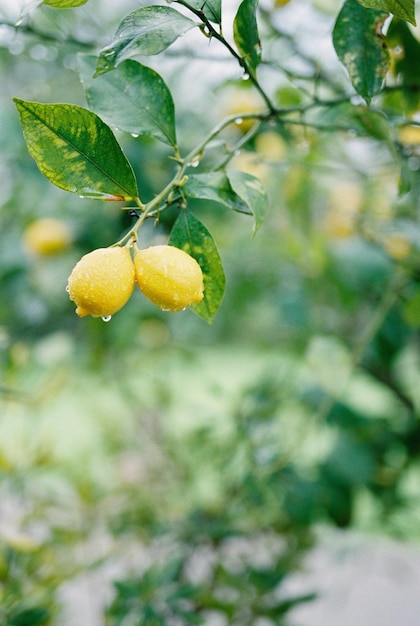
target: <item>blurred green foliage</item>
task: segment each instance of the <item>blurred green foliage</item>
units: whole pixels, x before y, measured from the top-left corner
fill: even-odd
[[[213,233],[223,258],[227,279],[227,293],[212,327],[187,312],[172,316],[157,309],[137,293],[111,323],[77,317],[65,291],[67,276],[82,254],[118,240],[134,221],[119,205],[84,200],[55,188],[41,176],[27,153],[11,97],[84,105],[75,56],[81,50],[96,50],[108,43],[122,12],[110,7],[96,20],[93,0],[74,12],[40,6],[21,30],[0,24],[0,289],[0,623],[8,626],[70,623],[77,607],[66,605],[65,592],[73,582],[79,590],[91,575],[99,595],[91,598],[99,625],[210,624],[212,619],[228,625],[290,624],[296,604],[313,599],[316,589],[298,597],[283,592],[283,582],[299,568],[321,525],[363,530],[417,541],[420,516],[418,493],[420,442],[419,281],[419,141],[400,139],[400,125],[419,129],[411,111],[417,110],[416,41],[406,25],[393,23],[389,38],[414,53],[395,64],[410,90],[389,89],[375,98],[376,110],[340,105],[313,112],[304,125],[264,123],[231,163],[260,177],[270,196],[270,211],[258,234],[252,239],[252,219],[196,199],[191,206]],[[159,62],[176,99],[180,143],[190,146],[228,111],[223,94],[243,88],[235,73],[209,57],[203,61],[213,69],[202,83],[202,60],[182,44]],[[145,199],[152,198],[173,175],[167,148],[152,140],[125,136],[121,139]],[[65,220],[74,238],[71,247],[50,258],[28,252],[22,238],[28,224],[44,216]],[[287,7],[271,8],[264,16],[268,50],[293,56],[308,32],[294,15],[294,1]],[[308,81],[332,69],[301,53],[299,67],[287,64],[274,96],[287,107],[302,102]],[[141,234],[146,242],[166,240],[177,213],[170,209]],[[308,10],[324,23],[332,20],[326,3],[316,2]],[[282,10],[290,21],[291,33],[279,36],[277,22]],[[222,141],[234,142],[244,135],[241,127],[227,129]],[[217,144],[206,155],[198,170],[217,159]]]

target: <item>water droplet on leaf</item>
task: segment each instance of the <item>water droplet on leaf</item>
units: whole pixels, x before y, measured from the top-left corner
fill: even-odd
[[[112,316],[110,315],[105,315],[107,316],[103,316],[102,319],[103,322],[109,322],[112,318]]]

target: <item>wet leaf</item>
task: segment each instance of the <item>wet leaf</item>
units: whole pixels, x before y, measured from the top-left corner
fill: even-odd
[[[105,200],[128,200],[138,197],[137,184],[131,167],[110,128],[95,114],[81,107],[67,104],[43,104],[35,102],[28,102],[14,98],[18,110],[25,140],[29,151],[43,175],[60,188],[87,197]]]
[[[268,198],[265,190],[260,180],[254,176],[245,172],[236,170],[229,170],[227,174],[231,185],[233,189],[236,193],[245,203],[254,217],[254,234],[257,232],[264,220],[268,205]]]
[[[234,40],[239,52],[246,61],[251,73],[255,74],[257,67],[261,60],[261,47],[257,24],[256,15],[258,4],[258,0],[243,0],[237,11],[234,21]]]
[[[409,22],[413,25],[416,26],[415,13],[415,0],[357,0],[361,5],[367,8],[375,9],[381,11],[387,11],[395,16],[395,17],[400,18]]]
[[[98,75],[113,69],[121,62],[137,55],[155,55],[166,49],[180,36],[198,24],[171,7],[161,6],[148,6],[137,9],[124,18],[116,31],[114,41],[102,50],[98,59],[96,75]]]
[[[193,214],[188,210],[182,210],[179,215],[172,229],[168,243],[185,251],[197,260],[203,272],[204,286],[204,300],[190,307],[195,313],[209,323],[212,323],[223,298],[225,287],[225,276],[221,259],[212,236],[203,223]]]
[[[202,174],[191,175],[182,189],[186,196],[192,198],[208,200],[216,202],[230,209],[247,214],[251,214],[249,207],[234,191],[225,173],[223,172],[210,172]]]
[[[385,76],[390,66],[389,52],[382,34],[382,27],[385,20],[388,16],[387,12],[364,8],[355,0],[346,0],[337,18],[333,33],[333,44],[338,57],[347,70],[354,89],[368,102],[377,93],[381,90]]]
[[[210,21],[220,24],[221,22],[221,0],[191,0],[186,3],[194,9],[203,13]]]
[[[42,4],[56,8],[73,8],[81,6],[87,3],[89,0],[43,0]]]
[[[133,60],[126,60],[112,72],[93,78],[96,62],[96,57],[89,55],[79,55],[79,70],[89,106],[100,115],[112,127],[121,129],[135,135],[144,135],[153,137],[175,147],[176,141],[174,103],[170,92],[163,80],[157,72]]]

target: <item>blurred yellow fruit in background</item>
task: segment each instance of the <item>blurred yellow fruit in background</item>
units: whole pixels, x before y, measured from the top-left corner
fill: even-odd
[[[244,150],[234,156],[231,161],[230,165],[233,169],[241,171],[257,177],[265,184],[267,184],[270,178],[270,168],[267,163],[264,162],[259,155],[254,152]]]
[[[392,258],[397,261],[402,261],[406,259],[411,253],[412,249],[412,245],[405,235],[401,233],[394,233],[385,238],[383,244],[384,248],[388,255]]]
[[[326,215],[324,221],[324,225],[326,233],[333,238],[342,239],[349,237],[354,233],[355,227],[355,214],[350,212],[331,210]]]
[[[273,162],[278,162],[285,158],[287,151],[287,145],[283,137],[276,132],[272,131],[266,131],[257,135],[255,139],[255,151],[266,160]]]
[[[406,125],[408,126],[403,126],[398,129],[398,138],[400,142],[404,145],[416,145],[420,144],[420,126],[410,125]]]
[[[34,221],[28,225],[23,235],[23,242],[24,246],[28,252],[41,256],[54,255],[67,249],[70,245],[72,241],[72,234],[68,224],[59,219],[53,218],[43,218]]]
[[[255,123],[256,119],[254,118],[244,118],[243,116],[247,114],[256,114],[264,112],[265,107],[261,97],[254,91],[248,88],[238,88],[228,93],[225,101],[222,105],[223,114],[227,116],[237,115],[236,127],[244,134],[250,130]]]

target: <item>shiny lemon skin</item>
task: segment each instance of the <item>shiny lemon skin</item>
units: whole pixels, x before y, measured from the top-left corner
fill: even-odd
[[[76,312],[81,318],[87,315],[104,318],[111,316],[124,306],[132,294],[135,286],[135,270],[130,252],[127,248],[117,247],[99,248],[83,256],[74,268],[68,280],[68,291],[70,299],[77,305]]]
[[[137,284],[144,295],[152,302],[162,309],[173,312],[180,311],[195,303],[200,302],[203,298],[203,277],[201,268],[195,259],[182,250],[173,246],[165,245],[158,245],[135,251],[134,261]]]

